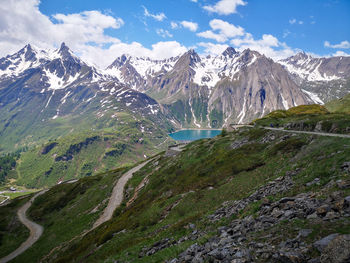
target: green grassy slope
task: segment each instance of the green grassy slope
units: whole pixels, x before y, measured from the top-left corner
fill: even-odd
[[[289,129],[309,131],[320,131],[336,133],[350,133],[350,114],[335,110],[331,112],[328,110],[328,106],[323,106],[315,104],[313,105],[303,105],[291,108],[287,110],[280,110],[274,111],[268,114],[262,118],[252,122],[258,125],[265,126],[270,126],[271,124],[275,127],[283,127]],[[341,107],[344,108],[346,104],[345,104]],[[344,102],[347,100],[344,98]]]
[[[349,94],[338,100],[334,100],[327,103],[326,103],[325,107],[331,112],[338,113],[346,113],[350,114],[350,94]]]
[[[123,122],[123,125],[97,130],[93,130],[82,132],[76,132],[31,149],[22,153],[20,158],[17,163],[16,169],[17,175],[12,175],[13,183],[31,188],[36,188],[46,186],[52,186],[60,181],[92,175],[142,160],[147,156],[153,155],[166,148],[169,144],[173,143],[171,139],[167,140],[168,136],[165,130],[155,125],[150,121],[146,119],[136,119],[127,113],[119,113],[118,116],[119,121]]]
[[[13,262],[35,262],[47,255],[53,248],[63,241],[62,245],[44,259],[51,262],[112,262],[116,260],[135,262],[161,262],[176,256],[187,247],[196,242],[201,244],[215,234],[219,226],[228,224],[233,219],[256,213],[260,208],[259,203],[253,204],[232,218],[226,218],[212,223],[207,217],[228,200],[238,200],[247,196],[270,180],[276,178],[296,169],[300,171],[294,178],[295,184],[291,190],[278,196],[271,196],[272,201],[284,196],[292,196],[298,193],[311,191],[316,193],[330,181],[335,181],[346,176],[341,168],[342,163],[350,157],[350,143],[349,139],[303,135],[291,135],[276,131],[257,129],[245,129],[212,139],[201,140],[189,144],[183,152],[171,157],[162,153],[136,174],[126,187],[124,203],[115,213],[113,219],[83,237],[78,234],[92,224],[98,213],[92,215],[88,214],[102,199],[107,197],[111,186],[105,191],[97,191],[96,182],[117,176],[107,173],[101,176],[87,178],[79,181],[73,189],[67,190],[68,185],[60,185],[36,200],[30,214],[35,220],[44,224],[46,230],[42,238],[33,247]],[[188,240],[164,249],[150,256],[138,257],[144,247],[150,247],[156,242],[170,236],[178,240],[194,231],[187,226],[191,223],[195,224],[197,229],[205,234],[198,240]],[[306,224],[315,231],[314,239],[323,233],[324,228],[309,221],[303,222],[293,220],[271,227],[271,233],[291,230]],[[141,189],[133,203],[127,206],[127,201],[134,196],[135,188],[143,179],[147,184]],[[349,233],[349,219],[340,225],[333,224]],[[320,185],[307,186],[304,184],[316,178],[320,178]],[[81,191],[78,185],[90,180],[95,181],[86,187],[86,191]],[[259,232],[249,238],[253,240],[260,238]],[[349,189],[340,191],[342,195],[350,194]],[[74,237],[78,237],[70,242],[64,242]],[[311,237],[308,242],[315,241]]]
[[[38,242],[22,256],[14,259],[19,262],[35,262],[49,251],[79,235],[85,230],[89,230],[101,212],[107,204],[108,198],[110,196],[113,186],[125,169],[118,169],[105,174],[84,178],[74,183],[66,183],[55,186],[43,195],[37,198],[28,213],[33,220],[43,226],[45,230],[42,236]],[[0,208],[0,212],[7,212],[8,206],[4,208]],[[29,235],[25,231],[24,236]],[[0,247],[1,252],[3,247]]]
[[[20,246],[20,244],[26,240],[29,234],[29,230],[19,221],[16,214],[18,209],[27,202],[30,198],[30,196],[27,196],[23,198],[18,198],[12,201],[11,203],[4,207],[0,207],[0,257],[1,258],[9,254],[18,247]]]

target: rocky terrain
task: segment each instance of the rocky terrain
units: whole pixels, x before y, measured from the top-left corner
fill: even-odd
[[[320,58],[313,57],[301,51],[300,53],[285,59],[279,61],[292,75],[295,81],[302,89],[306,94],[310,94],[314,101],[321,104],[343,97],[349,93],[349,80],[350,58],[345,56],[336,57]]]
[[[295,220],[309,220],[317,224],[325,222],[341,222],[346,218],[350,218],[350,196],[345,196],[341,191],[337,191],[320,199],[322,192],[316,193],[312,192],[299,194],[291,197],[284,197],[275,202],[273,202],[265,197],[285,192],[293,186],[292,176],[298,172],[292,172],[269,183],[245,199],[225,204],[225,207],[219,209],[213,214],[209,216],[209,220],[218,220],[224,217],[232,217],[248,206],[259,201],[260,210],[254,216],[250,215],[241,219],[235,219],[227,226],[220,227],[216,236],[210,238],[208,242],[202,245],[195,244],[191,246],[177,258],[168,262],[204,262],[208,261],[217,262],[320,262],[348,262],[350,258],[350,235],[343,235],[339,233],[333,233],[318,240],[311,244],[304,243],[306,239],[314,230],[300,228],[292,229],[295,234],[291,238],[283,239],[283,233],[268,233],[268,229],[284,221]],[[332,181],[325,186],[326,190],[335,186],[340,190],[350,188],[350,182],[340,180],[336,182]],[[312,250],[317,250],[321,255],[316,257],[309,255]],[[320,184],[320,179],[316,178],[306,185]],[[266,236],[256,238],[256,233],[266,231]],[[350,163],[344,163],[342,166],[344,170],[349,171]],[[282,238],[281,242],[277,241]]]

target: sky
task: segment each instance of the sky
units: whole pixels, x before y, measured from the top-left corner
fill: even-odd
[[[29,43],[39,48],[46,49],[58,48],[63,41],[69,46],[73,52],[88,62],[102,68],[110,64],[119,56],[126,53],[137,56],[147,56],[157,60],[181,54],[192,48],[202,55],[222,53],[229,45],[240,51],[250,48],[276,60],[291,56],[300,51],[304,51],[314,56],[350,55],[350,0],[59,0],[0,0],[0,56],[6,56],[17,51]]]

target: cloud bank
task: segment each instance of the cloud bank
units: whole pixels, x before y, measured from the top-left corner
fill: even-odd
[[[7,0],[6,5],[0,5],[0,56],[4,56],[16,52],[24,46],[29,43],[41,48],[50,49],[57,48],[63,41],[83,59],[92,64],[94,63],[101,68],[108,66],[116,57],[126,53],[139,56],[147,56],[157,59],[165,58],[177,55],[181,53],[186,52],[187,48],[175,41],[163,41],[153,44],[150,49],[145,47],[140,43],[136,42],[128,43],[124,43],[117,38],[109,36],[105,32],[106,29],[114,29],[116,30],[124,25],[123,19],[118,17],[114,17],[95,10],[72,14],[55,14],[51,18],[41,13],[39,9],[40,0]],[[157,20],[161,20],[165,18],[164,13],[153,15],[146,8],[144,13]],[[169,32],[160,30],[159,34],[166,36],[171,36]]]

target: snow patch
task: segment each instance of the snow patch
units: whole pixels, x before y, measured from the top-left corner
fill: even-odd
[[[302,90],[303,92],[310,97],[311,100],[317,104],[319,104],[323,105],[324,103],[319,97],[318,95],[312,92],[304,90],[303,88]]]
[[[282,103],[284,107],[285,110],[286,108],[286,111],[289,107],[288,108],[288,104],[287,100],[285,100],[282,93],[280,94],[282,99]]]

